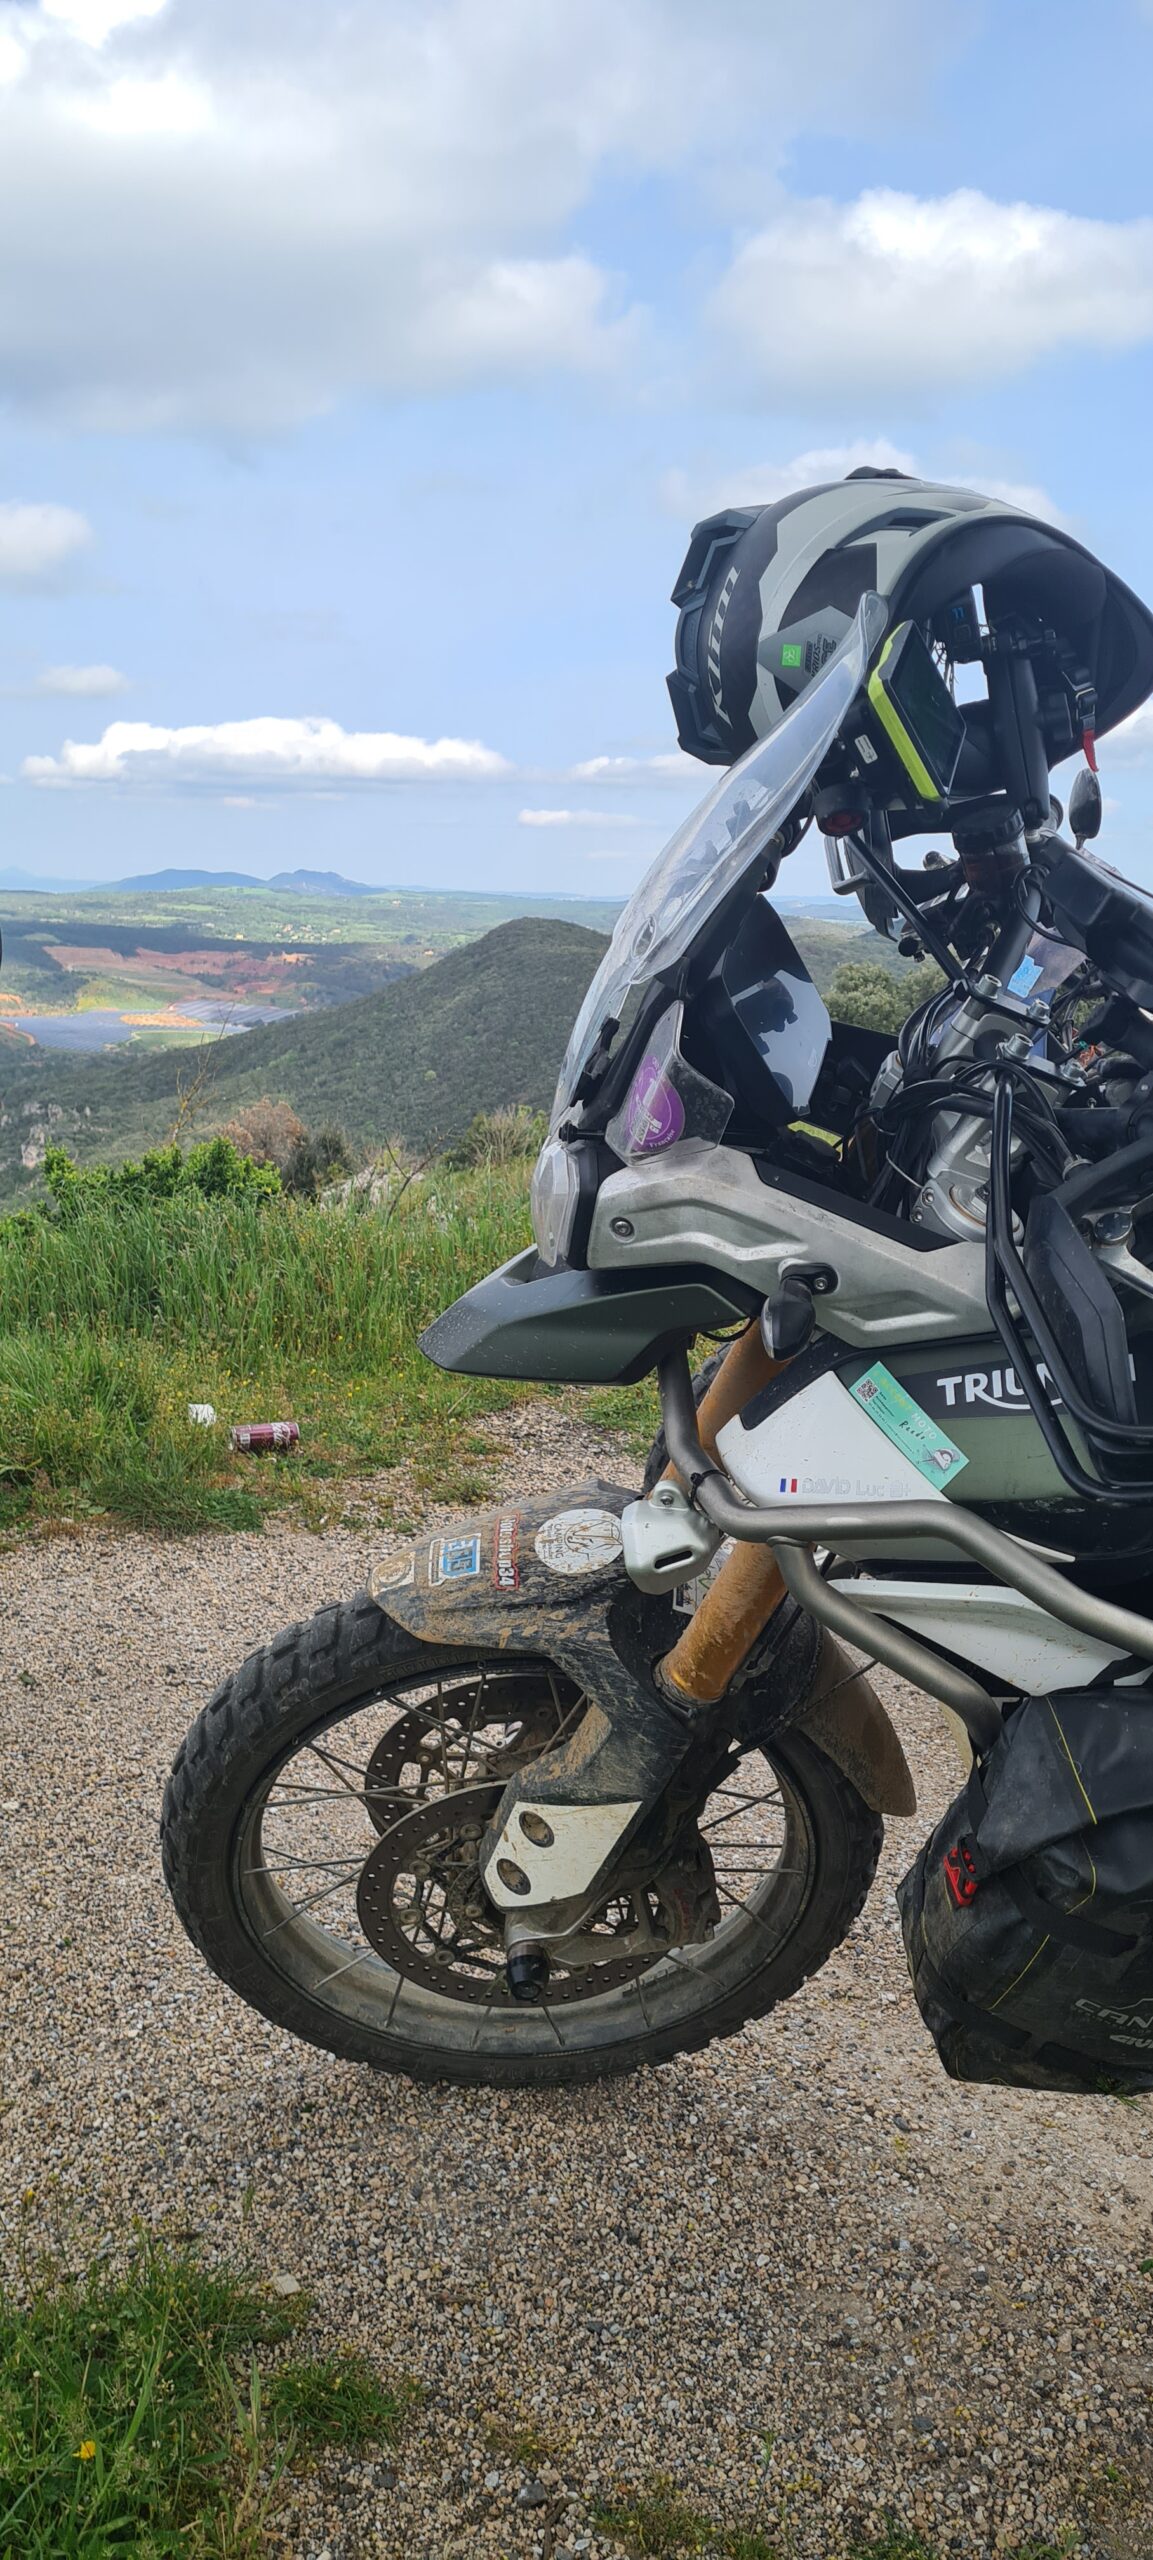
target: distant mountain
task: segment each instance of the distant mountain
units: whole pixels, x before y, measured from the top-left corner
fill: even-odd
[[[104,884],[82,884],[119,891],[161,893],[215,887],[284,890],[327,897],[365,897],[389,893],[382,889],[351,881],[336,873],[302,868],[278,873],[267,879],[237,872],[190,868],[168,869],[145,875],[137,875]],[[8,885],[16,886],[15,876]]]
[[[517,1103],[547,1106],[568,1035],[607,937],[556,918],[512,920],[366,997],[218,1040],[198,1050],[112,1051],[79,1059],[28,1048],[4,1056],[4,1118],[0,1136],[0,1190],[9,1200],[22,1186],[19,1151],[27,1138],[42,1145],[44,1131],[85,1159],[117,1158],[163,1139],[200,1069],[197,1109],[183,1123],[189,1137],[221,1126],[239,1107],[266,1095],[286,1100],[312,1125],[335,1120],[366,1145],[396,1137],[419,1149],[437,1149],[457,1139],[475,1113]]]
[[[84,885],[94,890],[161,893],[208,887],[260,888],[266,885],[253,875],[200,868],[172,868],[145,875],[137,875],[107,883],[90,882]]]
[[[273,889],[291,890],[329,897],[357,897],[384,894],[368,885],[351,881],[334,872],[305,869],[298,869],[291,872],[282,872],[273,876],[266,885]]]

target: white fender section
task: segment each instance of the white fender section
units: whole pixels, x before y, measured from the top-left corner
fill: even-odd
[[[533,1801],[517,1808],[503,1828],[484,1868],[484,1886],[492,1901],[502,1910],[528,1909],[534,1904],[564,1900],[587,1891],[640,1810],[642,1799],[610,1804],[563,1805]],[[529,1891],[506,1882],[500,1871],[502,1864],[528,1878]],[[531,1829],[550,1832],[550,1840],[532,1839],[523,1824],[527,1814]]]
[[[986,1670],[1007,1689],[1036,1694],[1067,1687],[1090,1687],[1107,1663],[1116,1659],[1117,1650],[1061,1623],[1014,1589],[991,1583],[942,1583],[860,1575],[834,1579],[834,1587],[863,1607],[903,1625],[925,1641],[945,1647]],[[1132,1676],[1144,1679],[1144,1667]]]
[[[740,1491],[763,1506],[833,1502],[946,1500],[945,1494],[881,1430],[835,1375],[826,1372],[747,1431],[739,1414],[718,1433],[717,1444],[723,1463]]]

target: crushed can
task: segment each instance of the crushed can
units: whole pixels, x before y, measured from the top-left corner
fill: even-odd
[[[229,1436],[232,1448],[237,1451],[255,1453],[293,1448],[299,1442],[300,1434],[299,1426],[294,1420],[232,1426]]]

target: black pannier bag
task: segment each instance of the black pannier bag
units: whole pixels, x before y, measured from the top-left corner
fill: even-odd
[[[958,2080],[1082,2092],[1125,2094],[1153,2088],[1153,1693],[1106,1688],[1027,1699],[1007,1715],[1002,1734],[936,1828],[896,1891],[916,1999],[947,2073]]]

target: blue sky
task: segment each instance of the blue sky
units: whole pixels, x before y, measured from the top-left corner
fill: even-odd
[[[1153,0],[942,5],[942,0],[827,0],[821,9],[751,0],[342,0],[0,0],[0,814],[0,866],[93,881],[180,862],[267,872],[303,863],[381,882],[624,895],[710,777],[677,752],[664,686],[674,630],[668,594],[695,515],[887,457],[983,488],[1026,490],[1153,597],[1153,527],[1147,491],[1153,333]],[[1114,858],[1153,887],[1153,721],[1102,755]],[[783,888],[823,892],[820,854],[803,848]]]

